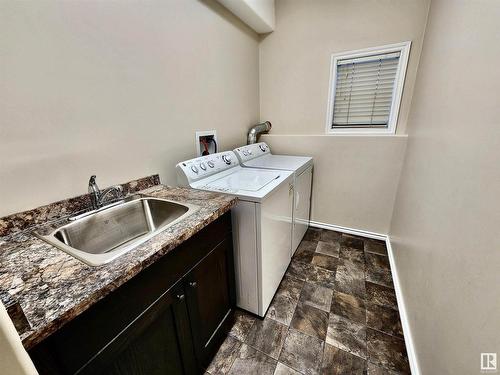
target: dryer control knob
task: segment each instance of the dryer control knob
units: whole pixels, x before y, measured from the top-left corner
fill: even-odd
[[[252,155],[252,151],[250,148],[248,151],[248,155]]]
[[[248,151],[244,150],[243,153],[244,156],[248,156],[249,155]]]
[[[208,161],[207,163],[210,168],[214,168],[215,165],[214,165],[213,161]]]
[[[226,164],[230,165],[231,163],[231,156],[229,155],[224,155],[223,154],[222,159]]]
[[[259,147],[263,153],[264,152],[266,151],[266,146],[264,145],[260,145]]]
[[[198,169],[194,164],[192,167],[191,165],[191,170],[195,173],[197,174],[199,170]]]
[[[204,162],[203,162],[202,163],[201,162],[199,166],[204,172],[206,170],[206,166]]]

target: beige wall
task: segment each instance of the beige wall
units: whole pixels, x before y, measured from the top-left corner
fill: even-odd
[[[500,282],[500,167],[500,103],[499,99],[500,79],[499,61],[500,57],[500,2],[496,0],[433,0],[431,7],[409,122],[409,141],[390,232],[397,265],[422,374],[480,374],[480,352],[500,352],[500,301],[498,289]]]
[[[221,148],[232,148],[244,142],[248,126],[257,121],[259,114],[258,91],[258,36],[217,3],[210,0],[158,0],[149,2],[123,1],[68,2],[64,1],[0,1],[0,216],[85,192],[89,175],[96,173],[102,186],[129,180],[153,173],[160,173],[163,183],[176,184],[174,163],[194,156],[194,130],[217,129]]]
[[[311,215],[314,221],[379,233],[388,233],[395,196],[407,141],[407,136],[381,137],[335,137],[296,135],[268,135],[260,138],[270,145],[274,153],[312,156],[314,160],[313,189]]]
[[[292,154],[299,152],[313,155],[316,163],[312,219],[325,223],[384,233],[388,232],[394,198],[404,154],[406,138],[402,137],[366,136],[325,136],[331,54],[341,52],[411,40],[412,46],[397,130],[398,134],[405,134],[407,117],[417,68],[428,7],[428,0],[391,0],[377,1],[355,0],[318,0],[312,1],[290,0],[276,0],[276,31],[262,38],[260,49],[260,94],[261,120],[270,120],[273,124],[271,146],[276,146],[276,151]],[[294,137],[291,143],[289,135],[307,135],[307,137]]]
[[[276,30],[263,38],[260,48],[260,95],[261,119],[273,122],[273,134],[325,134],[330,72],[330,59],[332,54],[340,52],[412,40],[412,45],[397,129],[398,133],[404,134],[416,74],[428,7],[428,0],[386,0],[382,1],[364,0],[317,0],[313,1],[293,0],[276,0]]]

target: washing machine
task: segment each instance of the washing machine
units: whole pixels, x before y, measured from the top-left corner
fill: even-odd
[[[237,306],[263,318],[291,260],[292,207],[293,203],[293,172],[284,170],[242,168],[234,152],[228,151],[187,160],[177,164],[176,168],[179,185],[204,190],[228,194],[238,197],[238,203],[232,211]]]
[[[240,147],[234,150],[241,165],[246,168],[284,170],[293,172],[294,179],[293,184],[293,200],[291,253],[293,254],[297,248],[305,234],[309,226],[313,167],[313,157],[281,155],[272,154],[269,146],[265,142],[261,142]]]

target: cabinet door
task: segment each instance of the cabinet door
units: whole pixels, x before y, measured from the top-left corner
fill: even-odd
[[[218,348],[225,335],[227,327],[231,322],[234,303],[234,273],[232,251],[232,241],[230,237],[221,243],[199,263],[186,277],[186,295],[196,356],[201,366],[206,367]]]
[[[195,374],[199,372],[195,361],[184,291],[178,287],[171,292],[167,292],[133,322],[82,368],[76,373],[80,374]]]
[[[309,225],[310,215],[311,186],[312,184],[312,166],[303,171],[298,177],[297,175],[294,186],[294,202],[293,225],[292,250],[292,256],[297,248],[306,232]]]

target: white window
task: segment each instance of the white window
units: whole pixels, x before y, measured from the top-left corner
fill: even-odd
[[[350,134],[354,133],[373,134],[395,134],[396,126],[411,42],[406,42],[392,45],[367,49],[332,55],[330,87],[327,123],[327,134]]]

